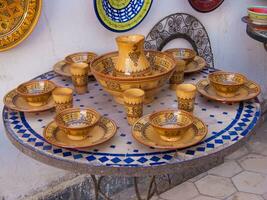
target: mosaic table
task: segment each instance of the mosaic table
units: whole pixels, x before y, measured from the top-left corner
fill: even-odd
[[[43,130],[48,123],[52,121],[55,114],[54,110],[37,113],[26,113],[14,111],[4,107],[3,112],[3,117],[4,125],[7,131],[7,136],[16,147],[21,151],[31,157],[52,166],[80,173],[84,173],[91,174],[95,187],[96,200],[100,193],[105,199],[109,199],[99,188],[101,177],[98,180],[95,175],[129,176],[134,178],[134,185],[138,199],[141,199],[137,185],[137,177],[144,176],[152,176],[148,193],[147,199],[153,196],[152,185],[155,184],[155,176],[162,174],[171,174],[183,169],[193,169],[199,166],[200,162],[208,162],[209,157],[222,157],[232,152],[249,136],[256,125],[260,117],[260,105],[257,99],[239,103],[231,104],[224,104],[209,100],[199,94],[196,99],[194,114],[205,122],[208,126],[209,131],[205,139],[197,145],[183,150],[160,150],[145,146],[135,141],[131,134],[131,128],[128,124],[125,115],[123,106],[116,103],[108,93],[106,93],[96,81],[89,82],[89,92],[84,95],[80,95],[74,94],[74,105],[77,107],[91,107],[95,109],[103,115],[114,120],[117,124],[118,128],[117,134],[109,141],[104,144],[96,146],[92,148],[78,150],[61,148],[52,145],[46,142],[43,137]],[[170,90],[166,84],[156,97],[154,102],[144,106],[144,114],[148,114],[160,109],[169,108],[177,108],[177,102],[175,92]],[[60,86],[73,87],[70,79],[58,75],[51,71],[41,75],[35,79],[47,79],[53,81]],[[205,69],[198,73],[187,76],[185,82],[197,83],[200,79],[207,78],[207,74],[215,70],[210,68]]]
[[[74,104],[78,107],[91,107],[95,109],[103,115],[114,120],[117,124],[118,128],[117,134],[109,141],[104,144],[91,148],[79,150],[60,148],[52,145],[46,142],[43,137],[43,129],[53,118],[55,114],[54,110],[37,113],[26,113],[14,111],[5,107],[3,110],[3,118],[8,137],[17,148],[26,154],[44,163],[60,168],[83,173],[102,175],[135,176],[144,176],[171,173],[177,168],[192,166],[211,154],[221,153],[229,147],[239,143],[244,138],[248,136],[256,124],[260,116],[260,105],[256,99],[236,104],[224,104],[206,99],[205,97],[198,95],[196,99],[194,114],[205,122],[208,126],[209,132],[205,139],[197,145],[183,150],[160,150],[145,146],[134,140],[131,134],[131,128],[127,123],[123,106],[115,103],[111,96],[103,90],[97,82],[91,81],[89,85],[89,92],[83,96],[74,94]],[[153,103],[144,106],[144,114],[150,113],[156,110],[167,108],[177,108],[177,102],[174,91],[168,89],[167,84],[156,97]],[[53,72],[48,72],[35,79],[49,79],[62,86],[72,87],[71,80],[58,75]],[[195,83],[202,78],[206,78],[208,73],[215,69],[206,69],[201,72],[186,77],[186,82],[190,82]]]

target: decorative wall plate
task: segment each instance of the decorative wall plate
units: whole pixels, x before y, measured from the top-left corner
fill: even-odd
[[[132,129],[132,134],[135,139],[139,142],[147,146],[156,148],[161,149],[180,149],[192,146],[198,143],[203,139],[204,139],[208,132],[208,129],[206,125],[199,119],[195,117],[194,118],[192,127],[181,136],[179,140],[172,142],[166,141],[161,139],[159,135],[153,128],[150,124],[149,121],[149,116],[151,115],[146,115],[138,120],[133,126]]]
[[[53,70],[58,74],[66,77],[71,77],[70,70],[70,65],[65,62],[67,61],[63,60],[58,62],[53,66]],[[92,76],[92,74],[90,70],[88,73],[89,76]]]
[[[4,51],[16,46],[30,35],[37,23],[41,12],[42,0],[4,0],[0,2],[0,51]]]
[[[4,98],[4,105],[13,110],[24,112],[39,112],[51,109],[55,107],[55,104],[52,98],[52,96],[49,100],[48,103],[42,106],[32,106],[27,103],[25,99],[18,95],[19,94],[15,91],[17,90],[15,89],[6,94],[6,95]]]
[[[148,12],[151,6],[153,0],[122,0],[118,1],[114,0],[94,0],[94,4],[95,12],[98,18],[104,27],[112,31],[117,32],[122,32],[127,31],[135,27],[136,26],[144,19]]]
[[[223,0],[189,0],[189,2],[194,9],[200,12],[209,12],[214,10],[218,7],[223,3]]]
[[[261,91],[260,86],[252,81],[249,80],[245,85],[240,88],[235,96],[231,97],[224,97],[217,95],[207,79],[203,79],[197,83],[197,89],[199,93],[208,98],[214,100],[222,102],[229,102],[231,103],[243,101],[252,99],[256,97],[260,94]]]
[[[59,128],[55,122],[54,121],[48,124],[44,131],[43,135],[46,141],[56,146],[67,148],[85,148],[101,144],[112,138],[116,133],[117,129],[116,123],[107,118],[103,117],[102,117],[98,123],[91,131],[88,137],[82,140],[73,140],[69,139],[65,133],[61,130]]]

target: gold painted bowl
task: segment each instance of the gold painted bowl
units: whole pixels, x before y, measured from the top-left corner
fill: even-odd
[[[145,91],[145,99],[144,103],[149,103],[153,101],[155,94],[159,91],[161,86],[162,86],[168,81],[175,69],[175,62],[173,58],[167,54],[162,52],[154,51],[145,51],[145,54],[150,64],[152,71],[148,75],[138,76],[139,77],[133,76],[116,76],[114,70],[118,57],[118,52],[112,52],[101,56],[97,58],[92,62],[91,67],[91,71],[97,81],[101,84],[103,88],[113,96],[116,102],[123,104],[123,92],[128,89],[133,88],[139,88]]]
[[[219,72],[215,72],[208,75],[208,78],[211,85],[214,89],[216,93],[220,96],[225,97],[231,97],[235,96],[238,90],[247,82],[247,78],[243,75],[239,73],[228,72],[218,71]]]
[[[34,106],[41,106],[46,105],[52,93],[56,86],[52,81],[46,80],[34,80],[22,84],[18,86],[16,90],[18,94],[22,97],[27,101],[29,105]]]
[[[162,111],[156,112],[150,115],[149,118],[149,122],[156,132],[160,135],[161,139],[165,140],[166,141],[178,141],[182,134],[183,134],[192,126],[193,122],[193,116],[189,113],[185,111],[179,110],[164,110]]]
[[[171,54],[169,55],[171,55],[176,59],[181,59],[185,61],[186,63],[186,65],[193,61],[197,54],[196,53],[194,50],[186,48],[171,48],[173,49],[169,49],[164,52]]]
[[[57,114],[55,118],[55,121],[59,128],[64,131],[71,140],[81,140],[86,138],[89,134],[92,128],[97,124],[100,119],[100,114],[96,111],[92,109],[88,108],[83,109],[75,108],[71,108],[64,110]]]
[[[86,63],[90,65],[90,64],[97,56],[98,55],[92,52],[78,52],[80,53],[76,53],[66,56],[65,59],[66,63],[69,64],[78,63],[82,62]],[[89,70],[90,72],[90,69]]]

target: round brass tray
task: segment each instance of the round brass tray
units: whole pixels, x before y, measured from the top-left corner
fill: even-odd
[[[0,6],[0,52],[7,50],[16,46],[24,40],[30,35],[37,23],[41,12],[42,0],[21,0],[17,1],[13,0],[7,1],[1,1]]]

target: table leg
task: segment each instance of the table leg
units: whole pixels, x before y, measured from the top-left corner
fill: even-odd
[[[158,192],[157,190],[157,186],[155,178],[155,176],[152,176],[150,180],[149,187],[147,192],[147,196],[146,196],[145,200],[147,200],[151,199],[154,195],[154,194]],[[139,191],[138,186],[138,178],[136,177],[134,177],[134,184],[136,196],[138,200],[142,200],[142,198]]]
[[[97,179],[95,175],[91,175],[92,181],[93,179],[95,194],[95,200],[98,200],[100,195],[103,199],[108,200],[112,200],[112,199],[108,197],[105,193],[101,191],[100,185],[102,180],[105,177],[101,176],[98,178]],[[154,179],[157,177],[153,176],[150,178],[149,187],[147,193],[147,194],[144,200],[148,200],[152,198],[156,192],[157,193],[158,193],[157,188],[156,180]],[[134,186],[137,200],[143,200],[140,193],[138,186],[138,178],[136,177],[134,177]]]
[[[100,196],[106,200],[112,200],[103,192],[102,192],[100,187],[101,181],[103,178],[103,176],[101,176],[97,179],[95,175],[91,175],[91,177],[94,183],[95,195],[95,200],[98,200],[100,195],[102,195]]]

